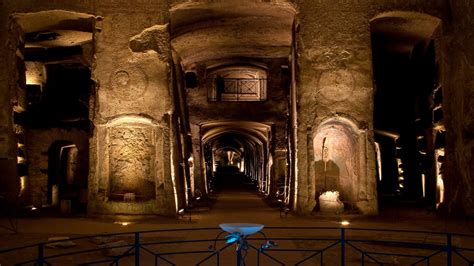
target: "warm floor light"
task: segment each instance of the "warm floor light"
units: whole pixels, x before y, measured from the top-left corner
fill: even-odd
[[[37,208],[33,206],[34,207],[31,207],[32,212],[33,211],[38,209]]]
[[[123,226],[127,226],[131,224],[131,222],[121,222],[117,221],[113,223],[115,224],[119,224]]]
[[[343,226],[347,226],[351,223],[349,221],[345,220],[343,221],[341,221],[341,225]]]

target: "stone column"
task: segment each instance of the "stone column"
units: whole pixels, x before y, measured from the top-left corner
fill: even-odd
[[[322,0],[318,1],[298,0],[299,11],[297,19],[296,39],[298,52],[298,63],[299,75],[297,79],[299,109],[298,114],[298,174],[297,178],[299,195],[297,209],[302,212],[309,212],[313,209],[314,201],[305,199],[312,196],[311,191],[312,177],[306,174],[313,172],[308,169],[312,165],[310,153],[306,147],[307,139],[306,127],[316,129],[320,123],[326,119],[337,117],[345,117],[368,135],[372,135],[373,121],[372,55],[368,11],[370,7],[369,1],[334,1]],[[367,184],[373,188],[367,188],[366,192],[375,193],[376,178],[374,168],[366,165],[375,164],[374,153],[357,147],[363,160],[367,164],[360,168],[368,171],[359,171],[358,175],[365,174],[360,180],[367,180]],[[359,208],[360,212],[367,214],[376,212],[376,198],[374,194],[366,197],[367,201],[363,204],[365,208]],[[374,146],[369,144],[369,148]]]
[[[8,22],[8,14],[9,12],[8,3],[0,1],[0,44],[0,58],[1,62],[6,62],[0,70],[0,160],[0,168],[1,172],[0,179],[0,194],[8,205],[14,203],[18,194],[18,185],[16,165],[17,165],[17,142],[14,134],[13,121],[13,104],[12,99],[18,83],[15,59],[16,59],[17,43],[9,37],[14,33],[9,33]]]
[[[105,1],[97,4],[97,13],[101,16],[96,23],[95,43],[96,59],[93,75],[99,85],[97,91],[96,108],[93,112],[95,131],[91,143],[91,168],[89,180],[89,212],[94,213],[154,214],[173,215],[183,204],[184,192],[177,158],[177,133],[174,126],[175,122],[172,86],[170,80],[170,67],[171,53],[169,45],[169,29],[166,23],[168,8],[166,1],[157,1],[123,2],[119,5]],[[149,19],[149,14],[153,14],[153,19]]]
[[[474,12],[472,8],[472,1],[466,0],[459,1],[449,1],[452,12],[450,20],[444,21],[443,30],[445,35],[445,42],[443,46],[442,68],[443,100],[444,118],[446,125],[446,162],[443,168],[444,175],[443,177],[445,189],[445,201],[441,208],[450,214],[474,216],[474,107],[474,77],[473,73],[474,59],[474,52],[472,48],[474,37],[471,30],[474,26]]]

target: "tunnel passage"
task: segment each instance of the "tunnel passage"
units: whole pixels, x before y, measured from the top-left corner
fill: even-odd
[[[252,186],[254,183],[251,177],[246,175],[244,171],[246,163],[245,162],[247,157],[255,158],[257,155],[255,150],[252,150],[252,145],[249,145],[248,141],[245,136],[237,134],[222,134],[209,144],[211,148],[212,171],[211,175],[210,184],[211,187],[218,189],[225,187],[232,188],[241,187],[244,185],[248,185]]]
[[[270,186],[271,182],[269,172],[270,165],[269,154],[269,141],[271,138],[271,126],[264,124],[255,122],[243,121],[223,121],[208,123],[202,126],[202,143],[206,169],[205,174],[209,191],[225,188],[237,189],[248,188],[264,193],[268,194],[270,190]]]
[[[287,185],[288,181],[286,156],[287,150],[288,96],[290,75],[289,57],[293,43],[293,32],[296,9],[290,1],[272,2],[249,2],[242,5],[224,1],[215,2],[185,2],[172,4],[170,11],[170,41],[177,80],[176,88],[180,112],[180,127],[182,134],[183,143],[190,143],[183,150],[183,170],[190,186],[185,186],[189,199],[205,197],[225,176],[234,175],[234,188],[241,185],[255,188],[266,196],[276,194],[279,179],[283,191],[288,195]],[[273,157],[279,168],[272,167]]]
[[[378,162],[379,195],[381,199],[381,203],[402,200],[423,203],[433,208],[442,201],[442,178],[441,167],[444,160],[444,128],[442,102],[442,91],[441,82],[438,77],[438,59],[439,49],[436,37],[436,33],[440,23],[439,19],[428,15],[411,12],[388,12],[378,16],[371,21],[373,52],[374,72],[376,88],[374,107],[374,123]]]

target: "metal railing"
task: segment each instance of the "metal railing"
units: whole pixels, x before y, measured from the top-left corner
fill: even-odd
[[[261,101],[266,99],[266,84],[267,80],[264,78],[211,78],[207,80],[211,89],[207,99],[214,101]]]
[[[265,227],[262,232],[246,237],[247,244],[241,255],[246,264],[241,262],[237,265],[384,265],[388,264],[407,265],[472,265],[474,261],[474,235],[422,231],[357,228],[311,227]],[[226,244],[223,232],[218,228],[188,228],[184,229],[170,229],[95,235],[41,243],[20,247],[0,250],[0,265],[117,265],[121,264],[132,265],[236,265],[236,253],[235,244]],[[75,243],[71,248],[47,248],[56,246],[62,242]]]

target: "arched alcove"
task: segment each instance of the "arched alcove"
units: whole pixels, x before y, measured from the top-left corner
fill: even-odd
[[[318,126],[313,136],[313,144],[314,160],[312,164],[314,172],[314,186],[316,198],[327,191],[335,191],[339,192],[339,200],[344,203],[346,209],[354,207],[359,198],[359,192],[361,184],[361,166],[360,159],[361,155],[358,130],[355,124],[346,118],[331,118],[324,121]]]
[[[153,125],[149,119],[138,117],[122,117],[111,121],[108,125],[110,163],[109,198],[111,200],[122,201],[126,200],[133,201],[145,201],[155,199],[155,181],[154,168],[155,160],[157,160],[154,149],[154,139]]]
[[[155,120],[145,116],[127,114],[110,119],[107,123],[97,125],[96,138],[97,159],[96,170],[97,179],[93,176],[91,181],[92,185],[90,189],[91,194],[89,208],[92,213],[112,213],[145,214],[157,213],[169,215],[178,212],[178,198],[184,194],[178,194],[176,175],[170,171],[170,154],[165,137],[166,130]]]

